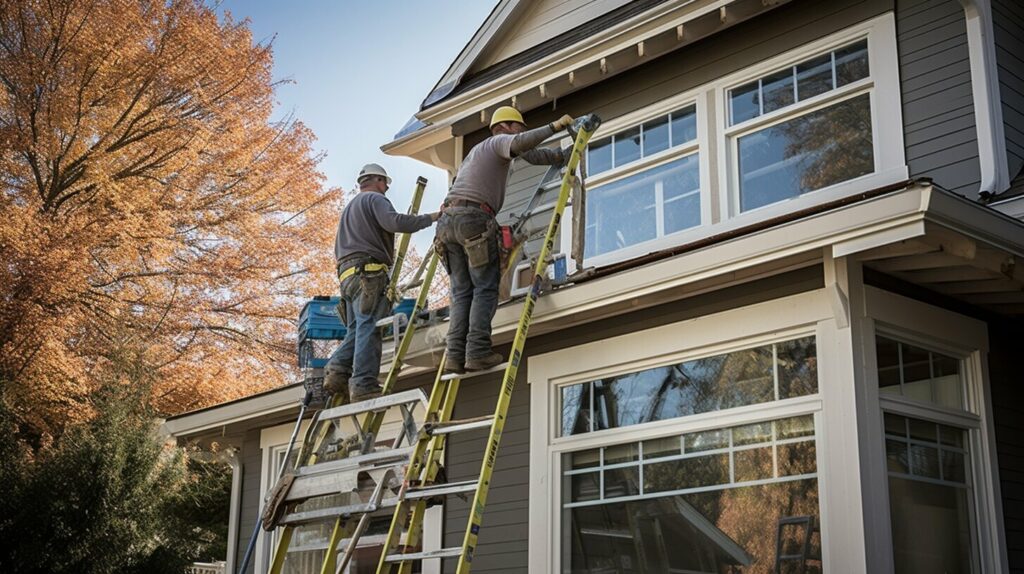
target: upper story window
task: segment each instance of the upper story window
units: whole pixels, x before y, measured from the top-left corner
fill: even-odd
[[[875,172],[875,152],[868,43],[866,39],[811,57],[728,90],[729,126],[726,130],[734,161],[730,164],[736,193],[734,200],[740,213],[805,194]]]
[[[588,149],[589,188],[587,201],[586,256],[593,257],[617,251],[700,225],[701,221],[700,177],[696,104],[690,104],[616,132],[591,143]]]
[[[963,409],[964,397],[964,385],[960,375],[961,368],[959,359],[878,335],[876,342],[876,353],[878,365],[879,391],[884,394],[893,394],[916,400],[956,409]]]

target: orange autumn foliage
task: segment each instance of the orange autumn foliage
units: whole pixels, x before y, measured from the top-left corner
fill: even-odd
[[[333,292],[331,245],[341,194],[325,188],[310,130],[294,119],[273,120],[272,49],[254,43],[247,23],[219,17],[200,0],[22,0],[0,3],[0,355],[4,400],[16,411],[27,434],[43,439],[74,419],[87,416],[88,396],[124,356],[143,362],[154,377],[152,401],[160,412],[175,413],[250,394],[285,383],[294,357],[294,320],[302,301],[309,295]]]

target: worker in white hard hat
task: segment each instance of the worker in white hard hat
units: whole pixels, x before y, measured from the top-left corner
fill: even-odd
[[[571,125],[574,119],[566,114],[553,123],[529,131],[520,112],[512,107],[504,106],[494,111],[489,126],[492,135],[474,146],[463,161],[446,198],[435,241],[450,277],[450,319],[445,370],[455,372],[486,370],[502,362],[503,357],[491,348],[491,322],[497,308],[500,277],[498,226],[494,217],[503,207],[509,169],[513,158],[521,158],[534,165],[564,165],[569,155],[566,150],[537,147],[551,136]]]
[[[331,393],[344,393],[346,389],[352,402],[378,397],[382,390],[378,380],[381,357],[381,335],[375,324],[388,313],[392,304],[386,293],[394,254],[394,233],[411,233],[428,227],[439,218],[439,213],[412,215],[398,213],[385,195],[392,181],[381,165],[369,163],[360,170],[357,180],[360,192],[344,207],[336,234],[334,247],[341,293],[339,309],[347,330],[344,340],[332,355],[325,369],[324,389]]]

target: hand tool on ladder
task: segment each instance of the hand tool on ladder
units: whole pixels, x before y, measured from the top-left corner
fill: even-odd
[[[443,374],[443,359],[427,404],[427,414],[402,485],[377,570],[378,574],[389,573],[396,564],[402,574],[411,572],[412,562],[432,558],[458,558],[457,574],[468,574],[471,568],[501,437],[532,316],[566,204],[571,191],[576,168],[591,136],[601,123],[596,114],[577,119],[574,143],[551,219],[535,266],[532,286],[525,300],[511,350],[509,361],[488,370],[466,374]],[[465,494],[474,492],[462,545],[433,551],[417,551],[427,499],[450,494]],[[478,479],[458,483],[434,484],[448,434],[482,428],[490,430]],[[454,421],[451,417],[461,381],[471,377],[482,376],[503,371],[502,383],[493,416]],[[405,544],[401,545],[401,535],[405,533]]]
[[[426,304],[427,295],[436,267],[437,257],[428,251],[413,280],[422,286],[404,331],[396,318],[390,317],[378,322],[378,328],[391,323],[395,328],[396,347],[381,398],[354,405],[344,405],[345,397],[335,395],[325,409],[315,414],[308,427],[293,469],[281,477],[271,496],[279,501],[275,508],[270,508],[269,527],[283,526],[269,570],[270,574],[278,574],[283,567],[294,528],[299,525],[333,518],[335,523],[321,572],[333,572],[337,547],[345,534],[359,530],[353,517],[358,516],[363,528],[368,524],[361,517],[370,515],[383,501],[389,483],[402,481],[401,471],[408,459],[409,451],[398,449],[400,441],[413,442],[417,426],[412,418],[412,402],[425,403],[422,391],[413,396],[402,394],[389,397],[417,324],[415,320]],[[344,493],[343,486],[351,490],[357,486],[361,477],[369,476],[375,483],[369,502],[302,513],[295,511],[295,507],[304,500],[315,497]],[[317,464],[325,455],[326,439],[333,429],[340,429],[339,420],[346,417],[353,420],[355,443],[341,440],[341,459]],[[395,407],[402,409],[403,431],[389,449],[376,450],[375,440],[388,410]],[[411,234],[403,234],[400,238],[388,290],[389,296],[394,297]],[[418,212],[427,181],[419,177],[409,212],[413,214]],[[332,485],[333,491],[309,487],[311,483]],[[347,559],[355,550],[355,541],[345,548]],[[349,458],[350,449],[358,445],[358,455]]]

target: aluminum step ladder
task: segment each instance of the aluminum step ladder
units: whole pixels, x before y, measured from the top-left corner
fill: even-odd
[[[378,328],[391,328],[395,346],[380,398],[346,405],[347,397],[335,395],[311,420],[291,470],[283,475],[269,495],[263,516],[265,531],[281,530],[268,573],[278,574],[282,571],[294,531],[299,526],[318,523],[333,523],[332,531],[321,568],[323,574],[342,571],[354,555],[372,517],[387,517],[398,499],[392,495],[403,483],[405,469],[418,437],[419,430],[414,415],[417,409],[424,410],[428,399],[421,389],[391,394],[403,366],[403,360],[418,325],[417,318],[425,308],[438,261],[432,250],[425,255],[412,280],[406,285],[398,285],[402,268],[412,234],[401,234],[387,292],[390,299],[397,299],[396,294],[419,289],[411,314],[397,313],[378,322]],[[398,434],[389,444],[378,445],[378,435],[389,411],[397,411],[402,420]],[[349,502],[311,510],[299,510],[299,504],[317,499],[327,499],[346,494]],[[409,210],[410,215],[418,213],[427,180],[419,177]],[[340,564],[336,559],[338,548],[344,542],[344,552]]]
[[[580,119],[573,126],[574,142],[544,241],[537,258],[532,286],[525,299],[518,326],[514,337],[509,361],[488,370],[462,374],[443,374],[443,361],[437,372],[427,407],[426,419],[421,429],[400,489],[396,497],[393,518],[378,565],[377,574],[390,573],[396,565],[402,574],[411,573],[413,562],[433,558],[458,558],[457,574],[468,574],[471,568],[493,472],[515,382],[535,305],[540,294],[563,213],[571,192],[576,169],[591,137],[601,120],[593,114]],[[455,494],[467,494],[473,492],[473,497],[462,545],[430,551],[421,551],[422,526],[428,499]],[[483,428],[490,429],[478,478],[460,483],[438,483],[438,476],[448,435]],[[500,372],[504,375],[493,415],[461,420],[451,419],[461,382],[472,377],[485,376]]]

